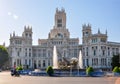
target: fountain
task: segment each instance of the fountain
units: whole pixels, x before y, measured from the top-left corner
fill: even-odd
[[[79,54],[78,63],[78,67],[80,67],[80,69],[83,69],[83,62],[81,50],[80,50]]]
[[[58,59],[56,46],[54,46],[53,51],[53,69],[58,69]]]

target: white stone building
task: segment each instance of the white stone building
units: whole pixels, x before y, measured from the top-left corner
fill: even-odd
[[[91,66],[95,68],[111,68],[111,59],[113,55],[113,54],[117,54],[120,53],[120,43],[110,42],[107,39],[107,32],[104,34],[101,33],[99,29],[97,34],[92,34],[91,27],[88,23],[88,25],[83,25],[82,30],[83,37],[82,38],[82,44],[79,44],[79,38],[70,38],[70,33],[68,29],[66,27],[66,14],[64,9],[60,10],[56,9],[55,18],[55,24],[48,35],[48,38],[46,39],[38,39],[38,45],[36,45],[36,46],[32,44],[32,36],[33,32],[32,31],[32,27],[24,27],[24,31],[22,35],[23,36],[16,36],[14,32],[13,35],[10,35],[10,44],[8,48],[9,50],[9,54],[11,58],[10,61],[11,61],[10,66],[15,67],[20,65],[27,66],[30,68],[37,68],[44,69],[48,66],[51,65],[52,67],[53,47],[55,44],[57,48],[58,56],[59,60],[62,60],[63,57],[69,60],[73,57],[77,57],[77,59],[79,55],[79,51],[82,50],[83,62],[83,67],[85,68],[89,66]]]
[[[11,66],[13,66],[13,67],[21,65],[26,66],[26,65],[30,67],[28,68],[38,68],[45,69],[47,66],[52,65],[53,50],[53,46],[56,45],[57,49],[58,55],[59,60],[62,60],[63,57],[69,60],[70,58],[74,57],[78,57],[79,53],[79,38],[70,38],[70,34],[67,28],[66,27],[66,14],[64,9],[60,10],[56,9],[55,18],[55,24],[53,28],[48,35],[48,38],[46,39],[38,39],[38,45],[36,46],[32,45],[32,28],[28,26],[27,28],[25,25],[24,30],[22,36],[16,36],[14,32],[13,35],[10,35],[10,40],[9,51],[11,58]]]
[[[107,69],[105,68],[111,69],[111,58],[114,56],[112,55],[116,55],[120,54],[120,43],[113,42],[109,42],[108,39],[107,32],[106,30],[105,34],[101,33],[99,29],[98,28],[98,32],[96,34],[92,34],[91,26],[88,24],[89,25],[85,25],[87,24],[83,25],[82,30],[83,37],[82,38],[82,48],[83,60],[83,64],[84,68],[89,67],[87,66],[92,66],[94,68],[98,68]]]

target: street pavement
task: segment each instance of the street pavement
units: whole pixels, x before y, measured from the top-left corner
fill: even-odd
[[[38,76],[25,76],[21,75],[20,77],[14,77],[13,75],[13,78],[10,74],[10,72],[0,72],[0,84],[120,84],[120,77],[54,77]]]

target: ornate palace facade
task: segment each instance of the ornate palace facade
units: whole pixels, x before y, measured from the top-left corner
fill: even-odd
[[[111,66],[111,58],[114,56],[112,55],[116,55],[120,54],[120,43],[112,42],[110,42],[108,41],[107,30],[105,34],[101,33],[99,29],[98,32],[96,34],[92,34],[91,26],[89,24],[87,25],[83,25],[82,32],[83,36],[82,37],[82,47],[83,63],[84,67],[91,66],[95,68],[109,68],[110,70]]]
[[[111,68],[111,59],[113,55],[113,54],[117,54],[120,53],[120,43],[110,42],[107,41],[107,32],[104,34],[101,33],[99,29],[97,34],[92,34],[91,27],[88,23],[88,25],[84,24],[82,28],[83,37],[82,38],[82,45],[79,44],[79,38],[70,38],[70,33],[68,29],[66,27],[66,14],[64,9],[60,10],[56,9],[55,18],[55,24],[48,35],[48,38],[46,39],[38,39],[38,45],[34,46],[32,43],[32,36],[33,32],[32,31],[32,27],[24,27],[24,32],[23,30],[22,36],[16,36],[14,32],[11,36],[10,34],[10,44],[8,50],[9,48],[9,54],[11,58],[11,64],[9,64],[13,67],[21,65],[26,66],[27,66],[30,68],[37,68],[44,69],[50,65],[52,66],[53,64],[52,58],[53,56],[53,46],[56,45],[58,57],[59,60],[62,60],[63,57],[69,60],[73,57],[79,58],[79,51],[82,50],[83,62],[83,68],[85,68],[89,66],[91,66],[95,68]]]

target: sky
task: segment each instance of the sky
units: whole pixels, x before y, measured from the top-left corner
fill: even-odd
[[[54,25],[54,17],[56,9],[57,8],[59,9],[64,8],[66,13],[67,19],[67,25],[66,25],[69,30],[71,39],[72,38],[79,38],[80,44],[82,43],[82,25],[85,24],[91,24],[92,28],[92,32],[93,34],[97,33],[98,29],[104,34],[107,29],[108,35],[108,41],[116,42],[120,42],[120,0],[0,0],[0,42],[1,46],[5,41],[6,46],[9,46],[10,33],[13,33],[15,30],[15,34],[19,36],[21,36],[23,31],[24,31],[24,26],[32,26],[33,34],[33,45],[37,45],[38,43],[38,39],[46,39],[48,38],[48,34],[53,27]]]

